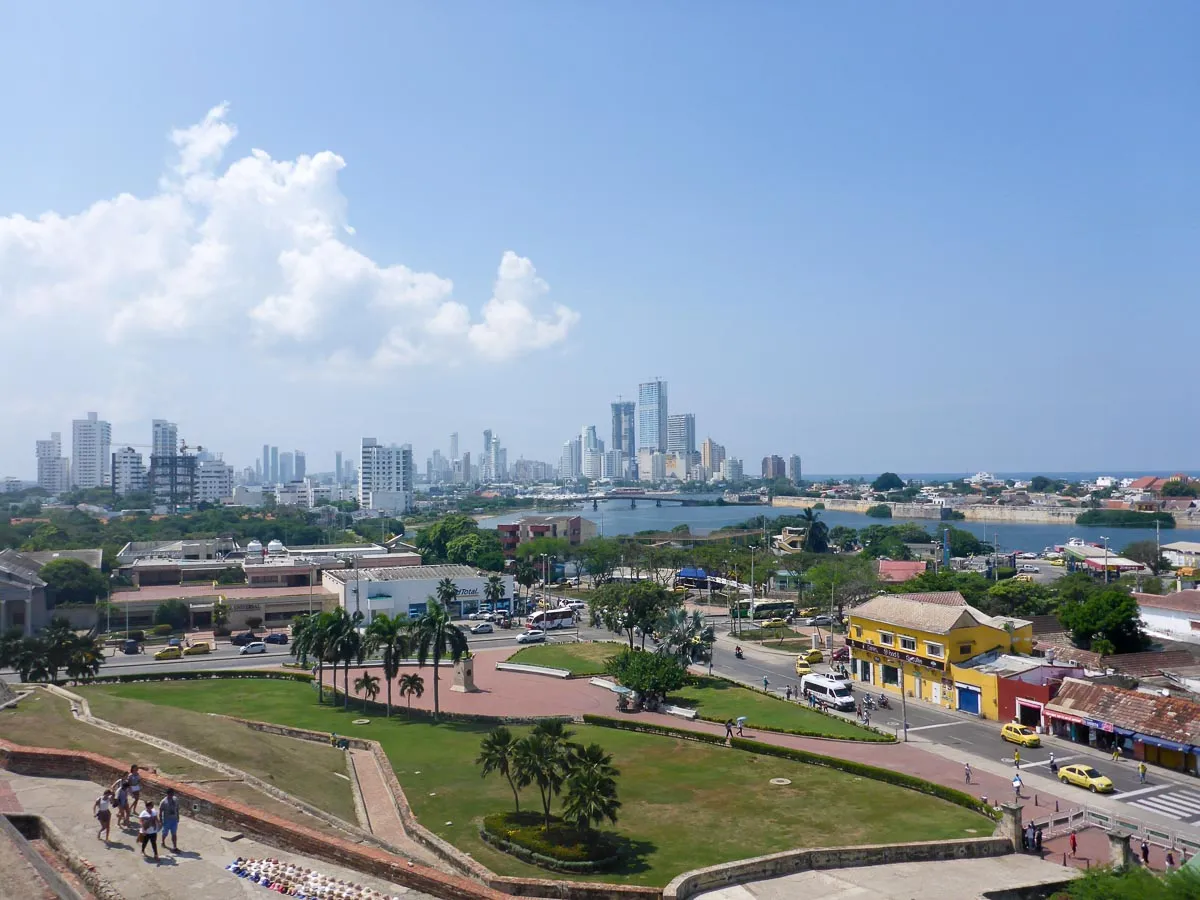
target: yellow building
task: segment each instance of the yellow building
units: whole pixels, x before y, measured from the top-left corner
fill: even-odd
[[[906,696],[987,717],[987,712],[996,709],[996,679],[954,665],[989,652],[1025,654],[1032,652],[1032,624],[1026,620],[989,616],[968,604],[958,591],[921,594],[883,594],[850,611],[847,642],[851,649],[853,677],[865,686],[899,692],[902,684]]]

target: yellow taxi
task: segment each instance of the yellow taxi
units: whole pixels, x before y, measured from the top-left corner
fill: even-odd
[[[796,658],[794,669],[797,676],[803,676],[812,674],[812,670],[804,655],[802,654]]]
[[[1061,558],[1057,558],[1052,560],[1051,561],[1051,565],[1057,567],[1065,567],[1065,561]]]
[[[1015,722],[1006,724],[1002,727],[1001,736],[1004,740],[1027,747],[1037,747],[1041,745],[1040,738],[1032,729],[1024,725]]]
[[[1014,576],[1013,580],[1019,582],[1034,582],[1034,575],[1027,573],[1021,573]]]
[[[155,653],[153,658],[156,660],[171,660],[180,659],[183,654],[182,648],[177,647],[167,647]]]
[[[821,650],[815,648],[811,650],[800,654],[796,657],[798,661],[802,660],[810,664],[822,662],[824,657]]]
[[[787,626],[786,620],[780,617],[776,617],[764,621],[761,627],[765,629],[770,628],[783,628]]]
[[[183,655],[187,656],[209,654],[212,650],[212,645],[206,642],[199,642],[201,643],[192,644],[184,648]]]
[[[1086,788],[1095,793],[1107,793],[1113,791],[1113,784],[1109,778],[1090,766],[1079,764],[1074,764],[1061,767],[1059,771],[1059,777],[1061,782]]]

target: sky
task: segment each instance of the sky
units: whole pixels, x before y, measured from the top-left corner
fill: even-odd
[[[1168,470],[1200,468],[1200,404],[1195,363],[1200,262],[1200,7],[1193,3],[831,4],[774,2],[434,3],[8,3],[0,36],[0,361],[0,475],[34,476],[34,442],[93,409],[112,422],[114,443],[150,443],[150,418],[176,420],[183,438],[251,466],[265,442],[306,451],[309,471],[331,470],[337,448],[354,457],[361,436],[413,445],[418,465],[457,430],[463,450],[480,452],[484,427],[499,435],[509,456],[557,461],[562,444],[590,423],[608,440],[611,403],[656,376],[668,381],[671,412],[694,412],[698,441],[709,435],[756,473],[763,454],[802,455],[806,472]]]

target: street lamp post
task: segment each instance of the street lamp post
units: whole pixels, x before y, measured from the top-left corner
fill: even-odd
[[[1106,585],[1109,581],[1109,555],[1108,544],[1109,538],[1106,536],[1100,536],[1104,543],[1104,581]]]

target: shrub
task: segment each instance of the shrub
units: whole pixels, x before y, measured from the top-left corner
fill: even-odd
[[[171,634],[173,630],[172,626],[169,624],[159,624],[152,627],[151,632],[153,635],[160,636],[166,636]]]
[[[145,634],[143,630],[133,630],[128,633],[129,639],[139,642],[143,642],[145,638]]]
[[[572,827],[557,817],[553,818],[549,831],[544,831],[542,815],[529,811],[520,813],[510,812],[490,815],[484,818],[480,834],[487,843],[526,862],[556,871],[583,873],[604,871],[615,866],[622,859],[621,846],[612,833]]]
[[[162,602],[155,611],[154,618],[155,623],[161,625],[165,624],[176,630],[181,630],[187,627],[190,620],[190,609],[187,603],[180,599],[169,599]]]
[[[881,503],[870,506],[865,512],[865,516],[876,518],[892,518],[892,509],[887,503]]]
[[[93,683],[126,683],[144,681],[163,681],[243,678],[255,678],[269,680],[285,680],[311,684],[314,680],[313,674],[306,672],[256,671],[234,670],[226,671],[191,671],[163,672],[140,674],[135,673],[110,676],[102,676],[92,679]]]
[[[245,620],[249,629],[256,629],[263,625],[263,618],[260,616],[250,616]]]
[[[232,633],[230,628],[225,625],[214,627],[214,636],[219,637],[229,637]]]
[[[998,820],[998,813],[969,794],[907,774],[852,761],[735,737],[729,741],[731,747],[762,755],[783,758],[804,763],[829,767],[854,775],[888,783],[936,797],[982,814],[993,820]],[[582,718],[588,724],[698,741],[723,746],[726,742],[723,736],[639,722],[586,714]]]

